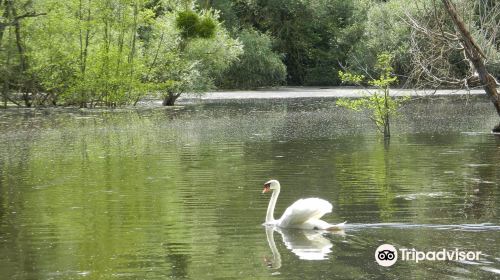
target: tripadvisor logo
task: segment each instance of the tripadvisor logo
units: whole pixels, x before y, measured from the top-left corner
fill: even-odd
[[[478,261],[482,251],[464,251],[457,249],[452,250],[442,249],[435,251],[428,251],[426,252],[417,250],[414,248],[410,249],[404,248],[399,249],[400,260],[405,261],[413,261],[417,263],[424,260],[431,261]],[[392,244],[383,244],[378,247],[375,252],[375,259],[379,265],[386,267],[392,266],[398,259],[398,251]]]
[[[398,257],[398,253],[396,249],[393,245],[387,244],[383,244],[378,247],[375,252],[375,259],[379,265],[387,267],[391,266],[397,261]]]

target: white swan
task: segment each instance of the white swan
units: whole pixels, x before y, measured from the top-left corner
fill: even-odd
[[[280,219],[276,220],[274,218],[274,210],[280,191],[280,183],[276,180],[270,180],[264,184],[263,194],[273,190],[272,196],[267,209],[265,225],[274,225],[283,228],[311,229],[318,230],[340,230],[344,228],[345,222],[340,224],[333,225],[319,219],[324,215],[332,211],[332,206],[328,201],[317,198],[312,198],[300,199],[288,207]]]

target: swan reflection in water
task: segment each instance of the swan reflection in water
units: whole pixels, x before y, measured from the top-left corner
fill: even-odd
[[[285,229],[273,226],[265,226],[267,240],[273,256],[272,259],[266,257],[265,260],[268,267],[275,269],[279,269],[281,266],[281,256],[276,246],[274,238],[274,232],[280,232],[284,245],[302,260],[323,260],[328,258],[328,256],[332,251],[331,249],[333,246],[331,242],[326,236],[334,234],[343,236],[346,233],[342,230],[330,232],[311,230],[289,229]]]

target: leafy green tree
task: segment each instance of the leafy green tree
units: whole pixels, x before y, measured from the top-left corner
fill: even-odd
[[[38,77],[43,89],[51,98],[53,103],[59,103],[69,105],[78,105],[82,107],[105,106],[112,107],[130,103],[144,94],[144,89],[140,81],[143,65],[141,43],[138,39],[137,34],[141,25],[147,24],[151,17],[152,12],[144,8],[144,0],[104,0],[100,1],[90,0],[77,0],[69,1],[64,5],[60,5],[60,1],[50,0],[45,0],[37,3],[39,9],[47,11],[47,16],[38,21],[32,21],[28,26],[30,32],[26,42],[30,47],[30,56],[33,60],[33,74]],[[69,14],[76,14],[76,17],[68,17]]]
[[[35,1],[9,0],[0,2],[0,48],[5,51],[0,52],[0,68],[4,106],[8,100],[20,105],[16,98],[20,95],[26,106],[46,104],[76,105],[82,107],[106,106],[112,107],[135,103],[143,96],[153,91],[160,92],[166,103],[172,104],[182,92],[199,92],[213,88],[215,79],[236,60],[242,51],[239,41],[232,39],[218,20],[218,13],[213,10],[196,10],[189,0],[170,1],[150,0],[67,0],[63,6],[58,0],[43,0]]]
[[[154,24],[150,38],[149,47],[146,51],[147,67],[145,80],[151,90],[158,93],[163,98],[163,105],[168,106],[174,105],[176,100],[183,93],[198,93],[215,88],[214,81],[234,62],[243,51],[239,41],[231,38],[229,34],[218,20],[218,13],[213,10],[204,10],[200,11],[190,10],[181,10],[167,13]]]
[[[32,75],[32,62],[29,55],[29,47],[26,43],[26,38],[29,34],[26,29],[26,22],[45,15],[45,13],[37,11],[33,1],[25,0],[6,0],[0,2],[0,51],[0,70],[2,86],[2,96],[4,100],[4,106],[7,107],[7,100],[20,105],[10,94],[20,94],[25,106],[30,107],[38,96],[40,89],[36,76]]]
[[[354,69],[364,68],[372,74],[376,76],[377,55],[385,51],[390,52],[394,57],[393,63],[394,73],[400,77],[399,82],[404,82],[411,71],[412,71],[410,46],[411,28],[405,21],[404,14],[413,7],[406,4],[407,0],[376,1],[371,0],[367,1],[359,1],[359,7],[358,12],[353,16],[359,24],[358,27],[363,29],[362,36],[356,42],[350,52],[346,62],[346,67]]]
[[[239,39],[242,43],[244,52],[240,57],[238,63],[234,63],[224,74],[219,81],[224,88],[244,88],[244,89],[268,86],[275,86],[284,84],[286,77],[286,68],[281,59],[281,57],[272,50],[272,41],[270,36],[259,32],[253,29],[244,29],[239,34]]]
[[[379,79],[369,79],[367,83],[377,89],[373,92],[367,89],[364,92],[365,96],[355,99],[344,98],[337,101],[337,105],[343,107],[357,111],[364,109],[370,110],[371,114],[370,118],[379,130],[386,138],[390,137],[390,117],[395,115],[400,105],[406,98],[398,100],[390,96],[390,86],[397,82],[397,77],[394,76],[392,65],[393,56],[388,53],[381,53],[377,58],[376,70],[379,72]],[[365,76],[354,74],[347,72],[339,71],[339,75],[343,82],[360,85],[365,81]]]

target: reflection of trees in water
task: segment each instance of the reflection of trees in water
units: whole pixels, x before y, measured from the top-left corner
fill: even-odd
[[[495,141],[490,145],[478,145],[471,161],[472,162],[481,162],[487,164],[480,164],[469,166],[470,172],[465,183],[464,205],[463,210],[466,218],[479,219],[489,222],[497,218],[498,200],[500,196],[498,187],[500,180],[500,170],[495,163],[500,162],[500,136],[496,135],[484,135],[485,138],[494,137]]]
[[[411,216],[432,220],[459,216],[465,193],[481,199],[473,200],[477,205],[466,211],[482,209],[490,212],[487,216],[492,217],[499,196],[495,187],[499,179],[498,161],[500,162],[499,149],[491,143],[491,134],[465,134],[461,133],[441,134],[419,133],[394,137],[389,144],[374,136],[364,135],[344,137],[340,136],[332,140],[301,139],[290,141],[277,141],[250,143],[245,146],[245,158],[251,162],[260,162],[267,172],[262,172],[264,178],[270,177],[279,178],[290,191],[283,197],[283,205],[300,195],[313,196],[318,193],[329,193],[329,198],[334,204],[334,215],[351,217],[349,219],[375,219],[385,221],[392,221]],[[478,193],[471,193],[479,187],[471,187],[471,176],[481,179]],[[468,163],[487,164],[475,168],[479,173],[472,173]],[[404,199],[400,197],[407,194],[415,194],[414,199]],[[455,206],[442,208],[443,199]],[[463,189],[464,184],[473,189]],[[491,180],[494,184],[484,183]],[[276,206],[280,209],[281,202]]]
[[[34,128],[34,124],[30,121],[33,116],[31,112],[14,121],[15,129],[11,131],[7,130],[3,135],[8,138],[0,139],[0,187],[0,239],[8,242],[2,242],[0,249],[0,254],[10,262],[2,266],[1,275],[30,275],[35,278],[39,278],[37,268],[42,261],[38,256],[40,248],[36,248],[30,244],[37,244],[41,247],[45,245],[34,239],[38,238],[26,222],[31,205],[28,204],[30,195],[33,191],[32,187],[35,187],[41,183],[34,178],[33,173],[38,174],[31,169],[36,158],[37,147],[33,144],[40,140],[40,133]],[[51,233],[53,229],[53,225],[37,224],[35,228],[45,230],[44,234]],[[21,134],[20,130],[27,130]],[[10,131],[14,134],[9,135]]]
[[[188,270],[190,261],[190,257],[188,254],[180,253],[172,248],[174,248],[181,246],[185,246],[185,244],[181,244],[175,243],[167,242],[162,245],[165,249],[165,253],[167,261],[171,268],[170,272],[168,276],[175,279],[185,279],[189,278],[189,274]]]
[[[464,197],[464,202],[463,211],[466,219],[475,219],[484,220],[490,223],[497,215],[496,211],[495,192],[495,185],[490,183],[479,183],[473,183],[467,187],[466,193]]]
[[[491,127],[491,123],[495,123],[499,116],[495,116],[490,103],[486,96],[481,95],[479,96],[466,96],[446,97],[442,98],[436,97],[426,97],[407,103],[401,112],[400,123],[396,122],[396,129],[404,132],[423,133],[438,133],[443,132],[446,134],[453,132],[459,133],[463,131],[468,131],[472,128],[481,131],[490,131]]]
[[[5,198],[5,197],[9,197],[9,190],[7,190],[3,183],[6,177],[4,173],[4,167],[3,169],[4,164],[0,161],[0,197]],[[5,217],[7,212],[7,208],[9,204],[10,199],[9,198],[0,200],[0,221],[5,221],[6,219]],[[1,236],[2,232],[0,232]]]
[[[129,226],[149,224],[154,226],[169,219],[177,223],[183,218],[181,214],[173,216],[166,214],[184,212],[177,193],[169,188],[164,195],[159,196],[151,179],[162,178],[164,169],[158,166],[165,163],[156,159],[158,146],[162,139],[159,131],[152,129],[151,120],[141,118],[135,113],[102,114],[94,111],[88,118],[83,112],[77,116],[63,113],[38,119],[37,127],[23,126],[11,135],[3,134],[0,140],[5,143],[0,151],[0,235],[5,236],[8,245],[1,248],[0,254],[9,259],[8,267],[2,266],[1,271],[2,275],[26,275],[32,278],[45,278],[56,269],[67,275],[77,273],[79,268],[91,271],[93,277],[104,277],[110,273],[118,273],[123,270],[123,263],[127,262],[127,269],[143,266],[148,261],[128,244],[144,244],[157,243],[157,235],[149,235],[146,230],[134,230]],[[187,256],[175,252],[167,261],[172,263],[172,275],[186,275],[188,261]],[[173,240],[180,240],[186,235],[176,233]],[[31,122],[23,118],[22,122]]]
[[[369,135],[355,135],[320,138],[307,123],[311,115],[282,109],[277,112],[258,112],[250,119],[255,121],[269,117],[262,129],[256,122],[251,132],[264,134],[247,140],[248,129],[234,125],[230,115],[242,113],[236,110],[223,118],[223,110],[213,114],[219,118],[216,127],[209,126],[214,119],[205,120],[193,112],[175,113],[175,118],[165,122],[165,110],[144,118],[128,113],[84,119],[57,118],[52,129],[27,129],[14,142],[3,139],[0,155],[0,224],[12,223],[12,227],[1,228],[10,234],[8,245],[1,249],[12,255],[16,266],[11,270],[28,271],[36,269],[43,279],[47,260],[51,258],[66,259],[60,269],[71,268],[77,262],[99,276],[122,269],[120,261],[138,256],[125,244],[147,244],[169,240],[158,256],[173,278],[188,277],[206,272],[194,266],[197,251],[200,255],[219,256],[226,261],[243,260],[260,253],[251,246],[229,246],[247,238],[236,225],[258,225],[263,222],[267,200],[259,197],[260,186],[267,177],[275,177],[286,183],[288,190],[277,207],[281,210],[299,197],[328,194],[328,199],[336,204],[329,221],[344,221],[340,217],[349,217],[348,222],[363,222],[363,218],[376,220],[380,218],[397,219],[417,216],[422,219],[445,217],[452,223],[465,212],[467,218],[492,221],[498,208],[500,172],[500,139],[492,145],[490,135],[465,136],[460,134],[410,134],[392,138],[389,146]],[[52,238],[55,248],[42,248],[42,253],[33,251],[33,237],[25,232],[35,233],[41,230],[37,225],[48,225],[49,218],[57,238],[83,243],[70,251]],[[411,201],[393,198],[398,193],[448,191],[456,197],[444,200],[455,203],[440,207],[440,198],[420,197]],[[165,236],[158,237],[155,227],[164,224],[183,225],[166,231]],[[284,243],[277,243],[285,262],[288,256],[299,259]],[[131,225],[153,225],[154,235],[145,230],[127,231]],[[324,111],[313,113],[313,126],[319,122]],[[212,265],[211,269],[222,276],[225,266]],[[330,119],[317,129],[324,129],[336,123]],[[475,167],[464,167],[468,163],[489,163]],[[279,136],[287,131],[294,139]],[[139,269],[135,261],[127,269]],[[236,124],[251,125],[243,121],[236,119]],[[241,129],[227,135],[228,129]],[[424,241],[432,240],[433,234],[429,234]],[[192,233],[203,227],[203,233]],[[31,186],[44,187],[35,191]],[[191,125],[183,126],[187,118]],[[101,123],[100,117],[109,119]],[[181,241],[184,247],[178,250]]]

